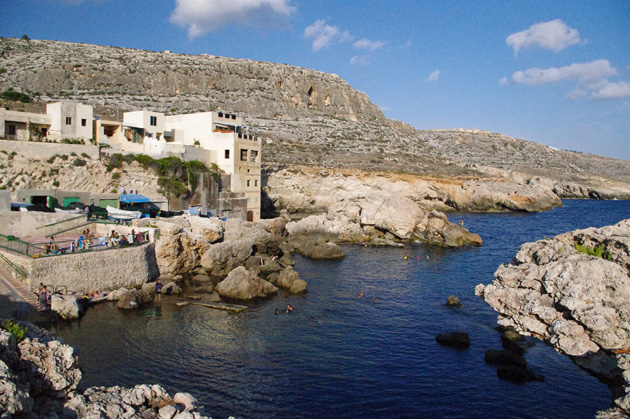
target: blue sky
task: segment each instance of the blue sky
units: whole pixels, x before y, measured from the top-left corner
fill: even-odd
[[[380,106],[386,116],[406,122],[417,128],[477,128],[550,145],[559,148],[630,159],[630,0],[481,1],[325,0],[1,0],[0,14],[4,16],[0,36],[67,41],[191,54],[208,54],[289,64],[337,74]]]

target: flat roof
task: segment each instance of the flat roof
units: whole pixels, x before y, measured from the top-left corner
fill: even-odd
[[[150,199],[140,194],[121,194],[120,197],[120,202],[127,203],[146,203],[151,202]]]

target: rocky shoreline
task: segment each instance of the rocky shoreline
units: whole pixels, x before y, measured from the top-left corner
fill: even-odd
[[[499,267],[495,274],[495,280],[489,285],[479,284],[474,291],[499,313],[498,323],[503,326],[512,327],[521,334],[534,336],[549,343],[560,353],[570,356],[575,363],[599,378],[610,386],[613,393],[614,407],[597,415],[601,418],[612,417],[628,417],[630,413],[630,218],[612,226],[579,230],[559,235],[554,238],[522,245],[512,262]]]
[[[192,395],[185,393],[177,393],[172,396],[160,385],[137,385],[133,388],[113,387],[91,387],[84,390],[78,390],[82,374],[78,366],[78,357],[76,349],[59,341],[49,332],[26,322],[18,322],[19,327],[26,328],[26,334],[19,342],[13,334],[0,328],[0,417],[44,417],[48,418],[127,417],[182,419],[207,419],[203,409]]]

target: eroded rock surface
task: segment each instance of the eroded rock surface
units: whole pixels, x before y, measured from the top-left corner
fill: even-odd
[[[77,390],[81,377],[76,350],[71,346],[63,344],[48,332],[29,323],[19,323],[27,329],[26,337],[18,344],[12,334],[0,328],[0,417],[26,417],[127,418],[135,417],[150,418],[161,418],[186,417],[204,419],[208,417],[202,415],[203,408],[199,406],[195,398],[187,393],[178,393],[171,397],[161,385],[137,385],[133,388],[113,387],[91,387],[82,392]]]
[[[552,239],[523,244],[512,262],[499,267],[495,273],[495,281],[486,286],[480,283],[474,291],[499,313],[499,324],[513,327],[522,334],[535,336],[551,343],[558,352],[571,356],[577,364],[596,374],[607,378],[613,387],[620,384],[624,387],[623,395],[615,400],[618,407],[628,411],[630,407],[630,273],[630,218],[612,226],[585,229],[563,234]],[[576,243],[594,253],[598,248],[602,257],[588,255],[577,250]]]

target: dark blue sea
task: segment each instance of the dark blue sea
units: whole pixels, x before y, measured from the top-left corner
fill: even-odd
[[[167,296],[159,307],[149,305],[134,312],[121,311],[109,302],[90,310],[79,322],[59,324],[53,330],[68,343],[78,347],[84,376],[82,387],[160,383],[170,392],[187,391],[194,395],[213,418],[241,417],[254,418],[592,418],[597,411],[609,407],[612,398],[609,388],[543,343],[532,339],[525,357],[531,370],[544,376],[544,381],[519,385],[497,379],[496,368],[484,362],[484,350],[501,348],[495,312],[474,294],[474,285],[490,283],[498,266],[511,260],[521,244],[581,228],[614,224],[630,215],[630,201],[564,201],[564,207],[537,214],[447,214],[453,223],[464,219],[465,227],[481,236],[485,244],[477,248],[447,249],[418,245],[396,248],[343,247],[348,257],[340,261],[314,261],[297,256],[295,268],[308,283],[308,292],[302,296],[283,295],[253,304],[239,315],[196,306],[178,307]],[[470,333],[471,348],[460,351],[437,344],[435,335],[453,330]],[[459,297],[464,306],[450,309],[444,305],[449,294]],[[288,303],[296,310],[290,315],[283,313]]]

